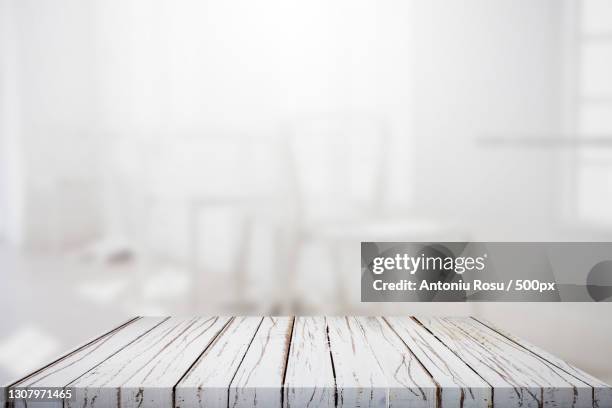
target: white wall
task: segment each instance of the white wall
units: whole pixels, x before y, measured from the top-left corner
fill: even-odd
[[[288,161],[270,139],[289,136],[282,133],[289,121],[313,115],[355,112],[384,118],[392,133],[389,160],[389,207],[402,207],[410,200],[409,166],[405,158],[410,152],[412,116],[411,31],[406,29],[412,18],[412,2],[396,1],[287,1],[274,0],[259,2],[236,0],[224,2],[191,0],[180,2],[131,0],[98,2],[95,6],[96,81],[99,87],[99,122],[109,132],[110,161],[129,165],[111,166],[112,177],[122,183],[124,191],[145,195],[154,202],[152,212],[163,216],[164,225],[153,223],[156,246],[181,257],[184,252],[186,209],[190,199],[232,196],[236,187],[251,196],[263,195],[279,187],[279,176],[287,176],[287,170],[279,170],[279,161]],[[211,140],[236,136],[252,141],[241,142],[243,150],[225,149],[222,142]],[[249,153],[252,144],[266,157],[254,167],[246,160],[235,160]],[[121,198],[109,188],[110,205],[109,218],[118,220]],[[194,158],[196,150],[203,155]]]
[[[0,91],[0,144],[0,241],[4,241],[14,245],[20,245],[23,237],[22,231],[23,227],[23,172],[21,150],[20,127],[20,103],[18,83],[19,74],[17,63],[17,47],[15,34],[14,13],[14,3],[9,0],[0,0],[0,56]]]
[[[20,229],[28,248],[57,249],[117,229],[117,189],[113,190],[113,177],[129,181],[123,187],[135,193],[143,180],[133,180],[119,168],[108,169],[126,158],[136,167],[146,166],[146,149],[161,146],[173,137],[179,151],[182,137],[238,133],[253,137],[278,133],[280,122],[304,115],[333,112],[355,111],[384,117],[393,133],[390,150],[391,207],[399,207],[409,200],[408,166],[404,158],[410,148],[411,38],[405,24],[411,19],[411,3],[398,1],[368,2],[297,2],[269,1],[258,4],[240,0],[226,3],[187,1],[176,4],[165,1],[124,1],[90,2],[67,0],[61,3],[1,0],[9,10],[3,16],[11,21],[14,33],[4,36],[19,53],[3,59],[3,63],[12,64],[20,76],[10,83],[19,87],[18,92],[2,92],[8,110],[18,105],[23,118],[17,138],[23,152],[23,221]],[[149,175],[156,181],[162,178],[153,167]],[[182,238],[174,235],[164,245]],[[126,144],[134,150],[121,151]],[[228,173],[227,185],[234,182]],[[206,169],[194,168],[194,174]]]
[[[557,137],[561,129],[561,40],[561,3],[553,0],[516,0],[422,1],[416,0],[415,57],[415,105],[414,172],[420,176],[415,179],[416,207],[419,212],[462,220],[475,236],[485,240],[534,239],[548,235],[563,197],[559,196],[558,187],[562,174],[556,150],[520,146],[490,147],[479,144],[478,138],[504,137],[513,142],[520,138]]]
[[[20,1],[5,1],[9,12],[4,15],[13,31],[7,40],[14,51],[2,60],[9,66],[9,86],[2,94],[5,101],[4,113],[8,119],[2,123],[8,128],[5,134],[10,162],[19,160],[18,164],[10,165],[12,172],[9,176],[11,185],[21,190],[19,199],[11,192],[8,197],[9,206],[20,206],[21,217],[11,216],[11,221],[21,220],[15,233],[21,236],[21,243],[28,248],[44,250],[56,250],[96,236],[100,230],[99,207],[99,158],[103,151],[100,147],[101,136],[96,121],[95,81],[92,76],[95,51],[92,47],[91,18],[92,2],[68,1],[62,2],[61,6],[54,2]]]
[[[26,234],[41,242],[72,241],[101,234],[117,215],[100,207],[116,208],[105,167],[115,164],[118,146],[130,145],[133,150],[118,152],[138,167],[148,146],[159,146],[175,137],[177,150],[183,135],[203,137],[220,133],[264,134],[277,132],[280,121],[309,113],[356,110],[385,116],[393,133],[389,161],[389,190],[393,195],[389,206],[402,210],[409,202],[416,214],[462,220],[470,232],[484,239],[550,237],[560,199],[560,166],[556,151],[519,148],[493,148],[480,145],[476,139],[491,136],[509,137],[554,136],[561,128],[561,9],[555,1],[468,0],[449,4],[445,1],[385,2],[264,2],[259,4],[238,0],[226,3],[186,1],[175,5],[165,1],[91,2],[65,1],[62,7],[25,0],[17,6],[23,114],[29,118],[22,132],[28,172],[27,203],[47,202],[51,205],[28,207]],[[129,180],[131,176],[116,169],[115,177]],[[86,215],[75,221],[74,208]],[[142,179],[126,189],[139,189]],[[178,235],[168,237],[169,242],[180,240]]]

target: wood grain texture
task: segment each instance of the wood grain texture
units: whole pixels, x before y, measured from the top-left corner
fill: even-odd
[[[388,407],[387,388],[387,382],[366,340],[358,322],[352,317],[329,317],[327,321],[328,325],[328,333],[337,389],[337,407]]]
[[[469,318],[418,318],[419,321],[483,378],[494,387],[494,406],[545,407],[560,407],[585,408],[593,406],[591,387],[550,364],[513,342]]]
[[[145,406],[150,408],[173,406],[173,387],[228,322],[230,318],[211,317],[209,318],[170,318],[152,330],[145,336],[132,343],[68,386],[75,388],[76,399],[67,403],[67,407],[120,407],[124,408]]]
[[[162,318],[142,317],[117,330],[113,331],[82,348],[70,354],[47,367],[18,382],[14,386],[64,387],[74,381],[97,365],[105,360],[167,319]]]
[[[394,407],[437,408],[437,386],[430,375],[395,332],[391,329],[385,321],[376,317],[360,317],[356,319],[360,326],[371,349],[373,354],[386,378],[388,389],[389,407]]]
[[[263,319],[259,317],[235,317],[232,321],[216,339],[175,388],[175,399],[177,408],[183,407],[188,408],[196,407],[207,408],[228,408],[229,386],[237,371]]]
[[[282,389],[294,318],[286,317],[265,317],[261,323],[241,364],[229,388],[229,407],[236,408],[256,407],[273,408],[282,406],[283,394]]]
[[[612,408],[612,387],[540,349],[486,322],[473,318],[443,317],[249,317],[161,318],[136,318],[70,352],[14,384],[20,387],[57,387],[72,388],[76,396],[73,400],[32,404],[16,400],[10,408],[40,407],[51,408],[113,408],[150,407],[154,408],[279,407],[293,408],[338,407],[483,408]]]
[[[420,324],[409,317],[386,317],[385,319],[430,374],[438,385],[438,398],[442,407],[482,408],[489,406],[492,399],[492,387],[478,375],[451,351]]]
[[[306,408],[313,407],[330,408],[335,406],[335,382],[329,346],[327,336],[327,319],[323,317],[299,317],[295,320],[284,386],[285,398],[285,407],[290,408]]]
[[[612,407],[612,387],[589,374],[571,365],[557,357],[542,349],[501,329],[485,319],[477,318],[471,318],[490,329],[495,331],[501,335],[530,351],[535,355],[545,360],[549,363],[559,368],[585,383],[593,387],[593,404],[594,408]]]
[[[11,386],[17,387],[64,387],[76,380],[93,368],[148,332],[168,318],[144,318],[135,319],[124,325],[77,349],[44,368],[21,380]],[[24,401],[15,401],[14,408],[21,408],[26,406]],[[55,406],[63,406],[60,401]]]

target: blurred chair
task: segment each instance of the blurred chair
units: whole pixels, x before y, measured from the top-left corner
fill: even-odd
[[[195,198],[189,202],[190,254],[190,268],[193,273],[194,282],[192,295],[194,307],[199,311],[206,299],[208,306],[219,306],[229,312],[242,314],[265,313],[275,314],[279,312],[276,301],[282,290],[282,266],[283,243],[281,221],[282,217],[276,209],[278,201],[270,198],[253,196],[240,199],[217,199]],[[209,287],[205,292],[200,290]]]
[[[157,140],[149,154],[145,173],[148,179],[145,184],[147,200],[145,215],[148,227],[147,258],[163,262],[168,261],[182,265],[189,271],[189,299],[187,308],[192,314],[222,310],[228,313],[262,312],[269,310],[278,289],[272,281],[268,287],[258,286],[262,274],[274,275],[274,270],[261,270],[252,266],[252,258],[262,255],[258,239],[273,241],[266,249],[273,254],[281,251],[274,247],[279,242],[277,228],[282,216],[274,180],[270,180],[270,173],[276,173],[265,166],[273,166],[279,159],[273,155],[279,139],[260,135],[231,134],[212,131],[205,135],[193,135]]]
[[[315,307],[298,294],[298,285],[303,295],[309,286],[303,281],[312,280],[310,290],[320,291],[327,287],[335,288],[333,292],[329,293],[325,310],[336,307],[338,312],[344,312],[360,301],[348,297],[350,293],[358,294],[360,282],[358,271],[360,241],[400,241],[421,240],[441,235],[442,227],[436,223],[402,214],[394,215],[385,209],[386,193],[391,186],[387,185],[387,165],[388,152],[392,147],[389,126],[383,119],[369,114],[348,113],[313,116],[295,120],[287,126],[289,156],[291,160],[289,173],[293,181],[293,197],[295,233],[291,254],[293,267],[288,268],[293,274],[288,280],[290,285],[287,292],[288,307],[294,311]],[[303,274],[305,260],[319,259],[319,255],[327,257],[331,266],[325,277],[321,271],[321,262],[317,261]],[[319,244],[319,251],[307,255],[310,244]],[[346,269],[351,270],[351,275],[343,276]]]

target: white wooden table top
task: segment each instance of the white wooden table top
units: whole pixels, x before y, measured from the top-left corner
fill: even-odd
[[[593,377],[538,348],[477,318],[438,317],[223,317],[138,317],[73,351],[15,383],[10,387],[63,388],[72,389],[74,396],[71,400],[31,404],[20,399],[11,403],[15,407],[167,407],[427,407],[573,407],[612,408],[612,388]],[[7,402],[6,388],[1,397]]]

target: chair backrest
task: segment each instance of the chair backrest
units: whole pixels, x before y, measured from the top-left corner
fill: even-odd
[[[292,161],[292,172],[297,202],[301,215],[307,219],[341,219],[375,213],[379,208],[383,198],[386,151],[388,147],[388,130],[383,120],[371,115],[352,113],[350,114],[330,114],[298,119],[289,126],[290,157]]]

